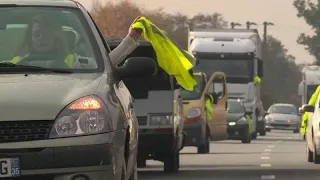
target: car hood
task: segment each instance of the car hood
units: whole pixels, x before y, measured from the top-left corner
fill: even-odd
[[[54,120],[60,111],[67,105],[73,101],[81,97],[94,94],[95,93],[101,79],[101,74],[82,74],[60,74],[48,75],[44,74],[38,75],[30,75],[26,76],[19,74],[0,75],[0,121],[36,120]]]
[[[286,121],[290,120],[293,121],[297,121],[299,117],[297,115],[289,114],[275,114],[271,113],[273,114],[269,114],[265,117],[267,118],[271,118],[277,121]]]
[[[228,113],[227,116],[227,121],[229,122],[233,122],[237,121],[241,118],[244,117],[244,114],[240,113]]]

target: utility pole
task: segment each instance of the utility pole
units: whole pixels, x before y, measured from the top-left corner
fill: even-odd
[[[275,23],[264,21],[266,22],[263,22],[264,29],[263,36],[263,47],[262,45],[263,50],[262,48],[263,54],[263,59],[265,59],[267,55],[267,51],[268,53],[267,48],[267,30],[268,26],[273,26],[274,24]]]
[[[237,26],[241,26],[241,24],[240,23],[232,22],[229,24],[231,25],[231,29],[233,29]]]
[[[254,22],[247,21],[246,24],[247,29],[250,29],[251,25],[258,25]]]

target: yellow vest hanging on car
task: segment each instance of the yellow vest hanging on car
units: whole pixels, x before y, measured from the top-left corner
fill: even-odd
[[[302,120],[300,129],[300,133],[303,135],[305,135],[308,121],[309,112],[305,112],[302,117]],[[312,95],[308,103],[308,105],[310,105],[315,106],[316,101],[320,92],[320,86],[318,86],[316,90]]]
[[[164,71],[170,75],[174,76],[180,86],[187,90],[192,91],[194,87],[197,83],[193,75],[190,71],[195,64],[196,60],[190,53],[180,48],[169,39],[164,31],[160,29],[145,17],[138,17],[131,26],[134,28],[138,28],[143,30],[142,34],[143,38],[151,43],[156,53],[158,64]]]

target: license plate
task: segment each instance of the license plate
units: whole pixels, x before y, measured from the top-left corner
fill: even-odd
[[[20,166],[19,159],[17,158],[7,158],[5,159],[0,159],[0,178],[3,177],[15,177],[20,176]]]

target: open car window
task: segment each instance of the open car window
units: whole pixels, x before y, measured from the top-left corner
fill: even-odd
[[[85,18],[80,10],[68,8],[40,7],[4,7],[0,9],[0,39],[1,43],[0,54],[0,62],[13,62],[12,59],[19,57],[19,62],[25,65],[59,69],[67,69],[74,72],[99,72],[104,70],[104,66],[103,59],[101,55],[96,41]],[[0,71],[4,72],[4,68],[0,66]],[[10,71],[14,71],[15,67],[11,67]],[[61,66],[57,66],[60,62]]]

